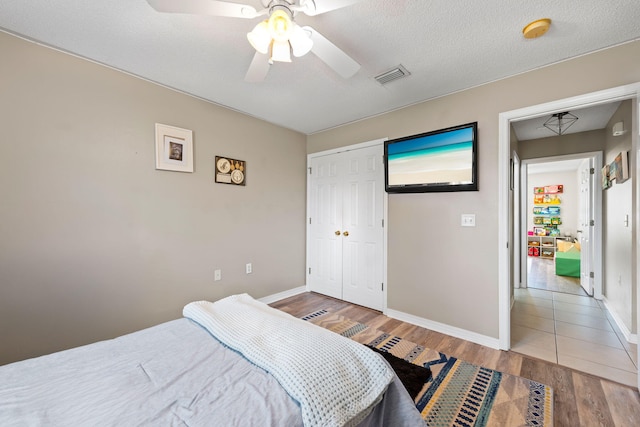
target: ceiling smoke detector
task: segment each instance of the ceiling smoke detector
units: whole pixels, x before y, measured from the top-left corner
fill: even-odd
[[[373,78],[382,85],[387,84],[391,82],[410,75],[411,74],[406,68],[401,65],[393,69],[387,71]]]

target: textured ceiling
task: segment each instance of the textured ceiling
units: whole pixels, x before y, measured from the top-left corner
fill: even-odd
[[[290,63],[275,63],[263,83],[246,83],[244,77],[254,53],[245,36],[259,20],[159,13],[144,0],[2,0],[0,8],[0,27],[4,30],[116,68],[285,127],[309,134],[527,71],[597,50],[640,38],[640,3],[636,0],[486,0],[482,1],[428,0],[368,0],[314,17],[298,15],[296,23],[312,26],[357,61],[362,67],[352,78],[344,80],[311,53]],[[546,36],[533,40],[524,39],[520,31],[529,21],[547,16],[554,21]],[[403,64],[412,74],[408,77],[381,87],[372,77],[398,65]],[[260,0],[235,1],[259,8]]]

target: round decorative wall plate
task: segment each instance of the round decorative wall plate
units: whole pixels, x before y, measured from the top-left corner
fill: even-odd
[[[237,184],[241,184],[244,180],[244,174],[240,169],[236,169],[231,172],[231,179],[233,183]]]
[[[230,171],[231,165],[230,161],[226,158],[219,158],[216,163],[216,166],[218,170],[218,172],[226,174]]]

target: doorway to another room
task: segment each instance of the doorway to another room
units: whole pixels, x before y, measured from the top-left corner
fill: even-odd
[[[611,219],[603,218],[602,211],[608,204],[603,202],[603,191],[600,186],[602,164],[612,162],[611,154],[622,147],[610,136],[613,123],[612,114],[618,115],[626,106],[617,101],[597,108],[609,111],[601,129],[585,130],[572,137],[555,136],[531,142],[548,145],[544,147],[525,146],[529,141],[518,140],[519,156],[524,158],[520,172],[521,239],[526,240],[519,245],[521,271],[520,283],[514,279],[513,306],[510,314],[511,350],[633,386],[638,384],[637,345],[630,343],[629,336],[619,328],[620,318],[615,320],[605,303],[612,304],[603,294],[603,282],[607,277],[603,271],[603,247],[615,237]],[[532,153],[553,153],[551,157],[536,158]],[[579,151],[593,151],[580,154],[569,154],[575,148]],[[631,247],[627,254],[631,258]]]
[[[588,236],[590,231],[589,218],[593,218],[595,213],[592,191],[594,177],[589,175],[593,165],[597,162],[597,153],[575,158],[559,157],[527,160],[522,163],[522,188],[521,197],[522,225],[525,231],[522,264],[526,266],[521,286],[526,287],[583,296],[592,296],[594,292],[590,261],[584,256],[596,252],[588,247],[596,242]]]

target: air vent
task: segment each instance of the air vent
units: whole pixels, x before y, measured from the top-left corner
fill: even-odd
[[[382,85],[384,85],[391,82],[410,75],[411,73],[405,68],[401,65],[395,68],[385,72],[373,78],[377,81]]]

